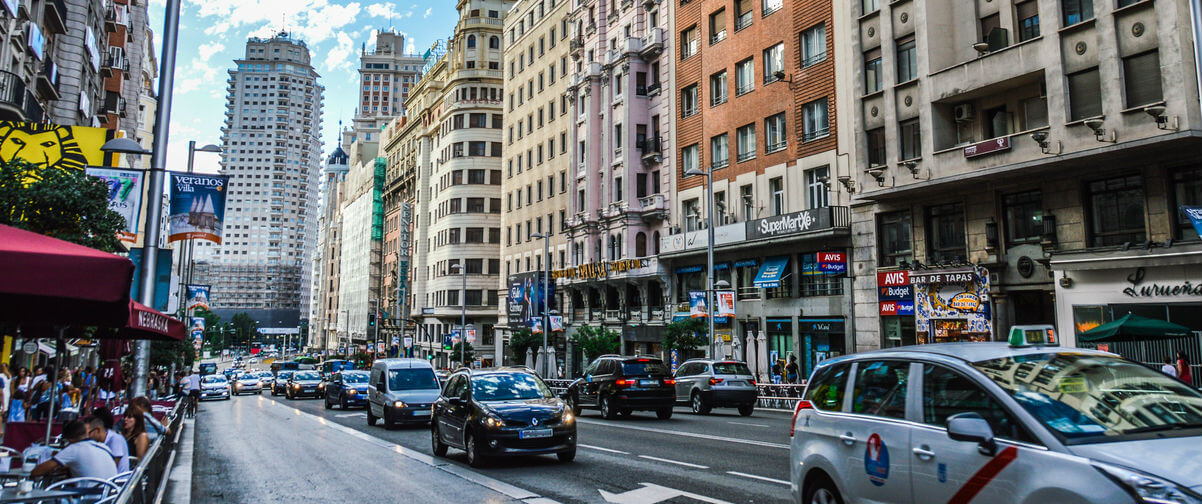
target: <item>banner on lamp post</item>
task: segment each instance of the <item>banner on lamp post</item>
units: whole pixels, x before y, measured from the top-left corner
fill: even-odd
[[[108,207],[123,217],[126,223],[125,228],[117,232],[120,241],[136,244],[139,227],[139,221],[141,210],[142,189],[144,179],[142,171],[110,168],[88,167],[85,172],[104,181],[109,188],[108,201]]]
[[[563,317],[558,315],[552,315],[549,317],[550,321],[550,332],[564,332]]]
[[[190,239],[202,239],[221,244],[228,178],[225,176],[172,173],[169,224],[169,242]]]
[[[190,311],[198,308],[206,310],[209,310],[209,297],[211,285],[187,284],[186,286],[187,294],[186,309]]]
[[[717,298],[716,311],[716,317],[731,317],[735,316],[735,295],[734,291],[719,291],[715,293]]]
[[[708,316],[708,310],[705,297],[706,292],[700,291],[691,291],[687,294],[689,295],[690,315],[691,318],[700,318]]]

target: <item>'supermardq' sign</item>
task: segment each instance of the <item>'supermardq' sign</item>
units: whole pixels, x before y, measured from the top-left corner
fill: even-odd
[[[832,227],[830,208],[819,208],[800,211],[772,217],[747,221],[746,238],[750,240],[775,237],[821,230]]]

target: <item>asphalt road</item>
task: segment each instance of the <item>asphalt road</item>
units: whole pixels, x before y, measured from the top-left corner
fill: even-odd
[[[452,449],[446,458],[432,460],[456,471],[475,473],[559,502],[657,502],[661,497],[663,502],[784,502],[789,498],[788,437],[789,412],[759,411],[747,418],[732,410],[719,409],[709,416],[695,416],[678,407],[672,419],[660,422],[651,412],[637,412],[627,419],[602,420],[596,411],[586,410],[578,420],[579,451],[575,462],[561,465],[553,456],[493,460],[490,467],[478,470],[468,469],[462,452]],[[383,445],[432,459],[428,427],[367,427],[364,410],[325,410],[321,399],[288,400],[265,392],[261,396],[245,395],[226,402],[204,403],[199,419],[193,500],[197,500],[198,479],[227,483],[222,486],[270,493],[282,487],[306,488],[319,493],[301,492],[304,501],[314,501],[311,495],[337,495],[346,502],[371,489],[387,489],[388,494],[413,483],[395,483],[370,475],[372,467],[380,467],[375,454],[361,452],[354,446],[329,445],[332,434],[310,429],[322,426],[347,438],[350,431]],[[438,496],[442,502],[477,502],[478,498],[461,500],[440,490]],[[295,470],[298,474],[281,483],[278,474],[290,475]],[[231,501],[229,492],[215,499]],[[233,502],[263,500],[234,498]]]

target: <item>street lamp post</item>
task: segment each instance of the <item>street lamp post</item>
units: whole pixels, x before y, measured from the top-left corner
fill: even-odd
[[[707,204],[708,219],[706,224],[708,237],[707,244],[707,286],[706,293],[709,347],[709,358],[716,358],[714,341],[714,257],[714,212],[713,189],[713,166],[709,171],[703,171],[699,168],[691,168],[685,172],[685,176],[702,175],[706,176]]]
[[[543,288],[542,296],[543,300],[543,338],[542,349],[544,357],[543,367],[541,376],[545,378],[551,376],[550,354],[548,351],[548,334],[550,330],[549,295],[550,265],[549,244],[550,234],[534,233],[529,236],[535,239],[542,239],[544,242],[544,252],[543,257],[544,261]]]
[[[460,296],[461,304],[461,316],[460,339],[461,351],[460,353],[461,365],[466,366],[465,351],[467,340],[466,313],[466,269],[462,263],[452,264],[450,268],[452,271],[459,270],[462,276],[462,287]]]

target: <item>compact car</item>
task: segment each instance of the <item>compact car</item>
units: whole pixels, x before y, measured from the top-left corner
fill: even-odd
[[[702,415],[709,414],[714,407],[734,407],[743,416],[749,416],[753,413],[758,395],[758,391],[754,377],[746,364],[738,361],[697,359],[687,361],[679,367],[674,375],[676,403],[689,405],[693,413]]]
[[[603,418],[612,419],[619,415],[628,416],[635,410],[654,410],[659,419],[671,419],[675,402],[675,380],[661,359],[649,356],[627,357],[615,355],[603,355],[592,362],[583,371],[583,376],[570,384],[564,396],[574,413],[578,416],[583,408],[597,408]]]

